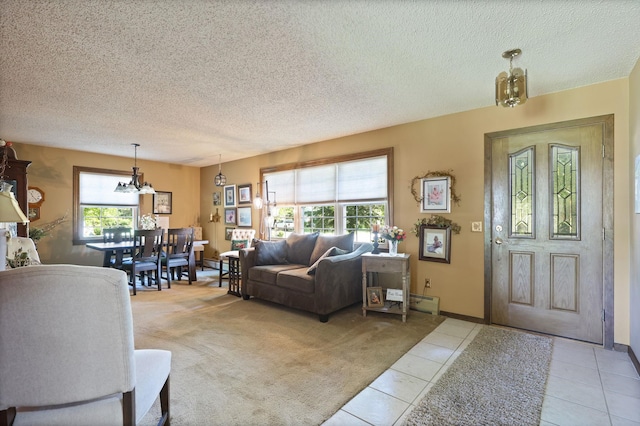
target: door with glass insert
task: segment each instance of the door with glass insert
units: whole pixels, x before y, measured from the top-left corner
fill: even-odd
[[[492,200],[491,235],[491,321],[494,323],[597,343],[603,343],[603,127],[600,123],[506,135],[492,140]]]

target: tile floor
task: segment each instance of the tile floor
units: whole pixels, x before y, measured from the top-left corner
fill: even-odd
[[[543,404],[541,426],[560,425],[612,425],[640,425],[640,378],[635,370],[628,354],[606,350],[594,345],[554,337],[554,345],[549,375]],[[423,397],[448,367],[473,339],[483,325],[448,318],[435,330],[427,336],[361,392],[346,404],[326,422],[323,426],[400,425],[411,410]]]

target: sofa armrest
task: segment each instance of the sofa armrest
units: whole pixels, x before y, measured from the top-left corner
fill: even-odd
[[[373,246],[369,243],[364,243],[353,252],[342,255],[327,257],[323,259],[319,262],[315,277],[316,281],[316,294],[319,305],[320,314],[327,314],[332,312],[345,306],[344,301],[352,304],[362,300],[362,269],[361,271],[362,254],[373,251]]]
[[[248,272],[251,267],[255,266],[256,255],[254,247],[239,250],[239,255],[241,278],[241,282],[246,283],[248,280]],[[241,292],[244,296],[245,285],[241,285]]]

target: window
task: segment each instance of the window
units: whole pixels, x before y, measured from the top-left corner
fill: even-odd
[[[278,212],[275,216],[272,237],[283,238],[293,231],[306,233],[317,232],[328,234],[356,233],[355,241],[371,241],[371,225],[376,222],[383,224],[392,222],[390,202],[392,198],[393,181],[392,175],[393,149],[385,149],[369,152],[270,168],[261,170],[261,180],[269,182],[269,190],[276,193],[278,204]]]
[[[91,241],[102,239],[102,228],[127,226],[132,229],[136,228],[139,205],[139,195],[135,193],[115,193],[114,190],[119,181],[129,181],[131,176],[127,172],[74,166],[73,170],[74,194],[74,212],[73,216],[74,236],[74,244],[84,244]]]

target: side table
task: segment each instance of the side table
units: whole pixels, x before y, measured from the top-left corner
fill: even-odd
[[[386,254],[375,254],[367,253],[362,255],[362,276],[363,298],[363,316],[366,317],[367,311],[372,311],[396,314],[402,315],[402,321],[405,322],[409,308],[410,276],[411,276],[410,265],[410,254],[400,254],[393,256]],[[371,287],[369,277],[374,273],[381,273],[395,273],[401,275],[402,300],[399,304],[393,305],[388,302],[382,307],[372,307],[368,306],[367,288]]]
[[[229,280],[229,286],[228,293],[239,297],[241,296],[240,289],[240,269],[239,256],[235,255],[227,255],[228,262],[229,266],[228,274]]]

